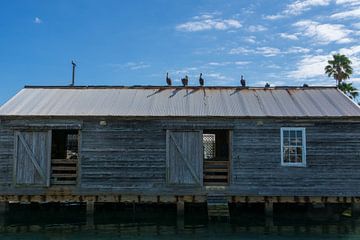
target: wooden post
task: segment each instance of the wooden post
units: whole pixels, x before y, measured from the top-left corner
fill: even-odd
[[[184,217],[185,205],[184,201],[178,201],[177,204],[177,229],[184,229]]]
[[[353,217],[356,216],[354,217],[360,216],[360,203],[352,203],[351,210],[352,215]]]
[[[9,209],[9,203],[7,202],[0,202],[0,226],[4,226],[5,224],[5,214]]]
[[[8,211],[9,207],[9,203],[7,202],[0,202],[0,215],[2,215]]]
[[[266,217],[272,217],[273,215],[273,202],[265,202],[265,209],[264,207]]]
[[[89,201],[87,202],[86,203],[86,222],[87,226],[89,226],[90,227],[94,225],[94,217],[95,209],[95,205],[93,201]]]
[[[178,201],[177,204],[177,216],[180,217],[184,217],[184,213],[185,207],[184,201]]]

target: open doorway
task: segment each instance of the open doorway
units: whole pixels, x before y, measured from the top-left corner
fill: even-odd
[[[78,130],[53,130],[52,133],[51,170],[51,178],[50,180],[52,185],[76,185],[77,181],[77,170],[79,154],[79,143],[79,134]]]
[[[230,148],[230,135],[228,130],[203,130],[203,145],[204,151],[203,155],[204,157],[203,172],[204,186],[212,186],[216,185],[220,186],[229,184]]]

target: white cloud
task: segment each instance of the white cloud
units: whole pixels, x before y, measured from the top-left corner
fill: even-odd
[[[246,54],[255,53],[255,50],[242,47],[238,47],[236,48],[230,49],[229,54],[235,54],[233,55],[237,54],[235,55],[240,54]]]
[[[356,23],[354,23],[353,26],[354,27],[358,29],[360,29],[360,22]]]
[[[247,36],[249,37],[245,37],[244,40],[246,42],[251,43],[253,43],[251,44],[256,43],[256,37],[254,36]]]
[[[354,40],[349,36],[353,31],[346,29],[344,25],[338,24],[322,24],[314,21],[308,20],[301,20],[292,25],[298,28],[301,32],[302,35],[312,38],[315,43],[320,44],[327,44],[332,42],[341,43],[348,43]]]
[[[338,53],[334,51],[329,54],[325,55],[307,55],[303,56],[301,60],[297,64],[295,70],[291,71],[287,74],[288,77],[298,79],[309,79],[313,78],[326,77],[324,73],[324,67],[328,64],[328,60],[332,59],[332,54]],[[360,45],[356,45],[349,48],[341,48],[338,52],[347,56],[352,61],[352,65],[355,74],[360,72]]]
[[[341,5],[346,4],[354,6],[354,5],[358,5],[360,4],[360,0],[336,0],[336,4],[337,4]]]
[[[247,65],[251,63],[250,61],[237,61],[233,64],[238,65]]]
[[[230,62],[209,62],[208,65],[213,66],[224,66],[229,65],[232,63]]]
[[[137,70],[146,68],[150,67],[150,65],[146,63],[142,62],[128,62],[124,64],[108,64],[116,70],[123,69]]]
[[[229,54],[250,54],[257,54],[262,55],[266,57],[270,57],[275,56],[281,53],[280,49],[276,48],[268,47],[259,47],[255,49],[250,49],[242,47],[237,47],[239,48],[234,48],[229,51]]]
[[[360,8],[356,8],[351,10],[350,10],[337,13],[331,15],[330,17],[336,19],[354,18],[360,18]]]
[[[40,17],[35,17],[33,22],[36,24],[41,24],[42,23],[42,19],[38,18]]]
[[[281,33],[280,32],[280,37],[285,39],[292,40],[298,40],[298,38],[295,34]]]
[[[232,65],[246,65],[252,63],[249,61],[236,61],[234,62],[226,61],[224,62],[209,62],[208,65],[211,66],[218,67]]]
[[[266,16],[265,18],[269,20],[274,20],[290,16],[296,16],[301,14],[304,12],[309,10],[314,7],[321,6],[326,6],[330,4],[331,0],[298,0],[286,6],[286,7],[281,13],[273,15]]]
[[[212,72],[214,73],[211,73],[204,75],[205,81],[206,81],[210,84],[207,85],[228,85],[235,80],[231,77],[226,76],[220,73]]]
[[[260,25],[252,25],[248,27],[248,30],[251,32],[258,32],[265,31],[268,29],[264,26]]]
[[[235,55],[239,55],[243,54],[244,55],[253,54],[257,54],[262,55],[266,57],[271,57],[276,56],[282,54],[300,54],[309,53],[311,50],[307,48],[294,46],[282,51],[280,49],[271,47],[258,47],[253,49],[241,47],[230,49],[229,54]]]
[[[176,28],[178,31],[193,32],[209,30],[222,30],[237,29],[243,26],[241,24],[237,19],[226,19],[216,18],[215,19],[213,15],[204,15],[200,16],[194,17],[192,21],[189,21],[185,23],[177,25]]]
[[[307,53],[311,52],[310,51],[310,49],[301,47],[293,47],[289,48],[285,53],[290,54]]]
[[[329,0],[298,0],[288,5],[284,12],[287,15],[298,15],[304,12],[309,10],[313,7],[320,6],[325,6],[329,5],[331,1]]]
[[[270,20],[276,20],[282,18],[286,17],[285,16],[280,14],[275,14],[277,15],[269,15],[264,17],[265,19]]]
[[[305,79],[317,77],[322,76],[324,76],[324,68],[327,64],[327,62],[330,58],[329,59],[329,55],[306,55],[299,61],[297,65],[296,70],[292,71],[290,71],[287,75],[288,77],[298,79]]]
[[[350,82],[356,83],[360,83],[360,77],[355,77],[357,78],[350,78]]]
[[[360,72],[360,45],[356,45],[349,48],[342,48],[338,51],[342,54],[346,55],[352,62],[352,66],[354,71],[352,72],[359,74]],[[333,55],[336,52],[332,52]]]
[[[258,53],[266,57],[269,57],[279,55],[281,53],[280,49],[276,48],[268,47],[260,47],[256,49]]]

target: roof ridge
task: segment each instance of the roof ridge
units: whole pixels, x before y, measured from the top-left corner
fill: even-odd
[[[146,85],[134,85],[130,86],[118,85],[93,85],[71,86],[59,86],[53,85],[55,86],[37,85],[39,86],[33,85],[25,85],[24,88],[29,89],[42,89],[40,88],[49,89],[160,89],[180,89],[178,88],[185,89],[240,89],[259,90],[294,89],[320,89],[318,88],[325,89],[333,89],[337,87],[333,86],[310,86],[306,87],[300,86],[286,86],[264,87],[248,86],[244,87],[240,86],[168,86]]]

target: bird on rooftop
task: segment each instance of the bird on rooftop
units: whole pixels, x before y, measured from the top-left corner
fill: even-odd
[[[168,74],[168,73],[167,71],[166,78],[166,82],[168,86],[171,86],[172,85],[172,81]]]
[[[181,79],[183,86],[187,86],[188,85],[188,81],[189,79],[187,75],[185,75],[185,77]]]
[[[204,79],[202,77],[202,73],[200,73],[199,82],[200,86],[204,86]]]
[[[243,77],[243,75],[241,75],[241,79],[240,82],[242,87],[245,87],[246,85],[246,81]]]

